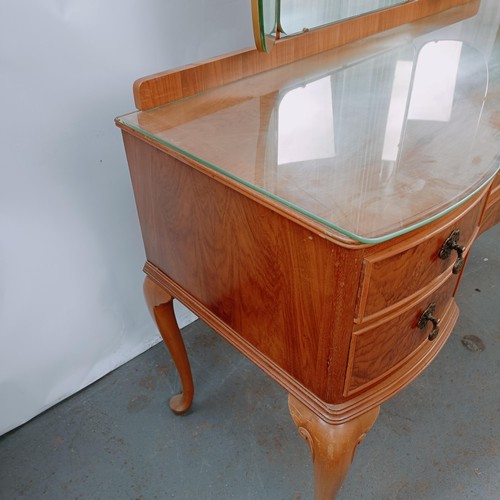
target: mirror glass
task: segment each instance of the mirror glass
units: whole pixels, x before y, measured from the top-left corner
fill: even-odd
[[[408,2],[410,0],[252,0],[254,33],[257,48],[262,51],[269,52],[276,38],[277,30],[279,35],[291,35],[316,28],[339,21],[358,16],[371,12],[391,7]]]
[[[311,29],[338,21],[361,15],[366,13],[394,6],[399,4],[406,3],[407,0],[280,0],[280,26],[284,34],[294,34],[302,31]]]
[[[252,9],[254,36],[257,49],[264,52],[269,52],[274,44],[277,29],[279,12],[279,0],[252,0]]]

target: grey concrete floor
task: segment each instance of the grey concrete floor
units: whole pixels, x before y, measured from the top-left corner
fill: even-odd
[[[196,396],[192,410],[182,418],[168,411],[167,397],[180,389],[169,354],[160,344],[30,422],[0,438],[0,499],[307,499],[312,498],[312,467],[308,449],[289,417],[285,392],[199,321],[183,329],[196,383]],[[413,384],[382,407],[381,415],[359,451],[338,499],[500,499],[500,461],[499,354],[500,336],[500,226],[482,236],[474,246],[457,299],[462,314],[451,338],[431,367]],[[462,344],[463,336],[476,335],[485,345],[476,350],[477,343]]]

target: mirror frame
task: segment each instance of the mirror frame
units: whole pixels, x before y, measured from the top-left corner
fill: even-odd
[[[255,45],[259,52],[270,53],[276,41],[280,40],[280,34],[284,33],[280,25],[281,0],[251,0],[252,12],[252,22]],[[400,0],[402,1],[394,5],[371,10],[361,14],[336,20],[328,23],[305,30],[303,33],[294,33],[287,35],[284,39],[296,38],[312,31],[315,32],[319,30],[327,29],[347,23],[360,20],[364,23],[363,19],[369,16],[378,15],[382,14],[380,24],[384,25],[386,20],[390,24],[389,29],[409,21],[395,22],[390,19],[398,15],[394,11],[398,10],[402,12],[408,9],[415,11],[415,16],[413,20],[430,15],[426,13],[419,15],[420,10],[426,11],[428,3],[434,2],[437,0]],[[264,1],[274,1],[276,10],[273,26],[273,30],[269,33],[265,33],[264,19]],[[440,12],[457,6],[478,1],[479,0],[442,0],[442,4],[438,5],[434,13]],[[388,28],[383,28],[375,31],[383,31]]]
[[[265,33],[264,14],[264,8],[263,3],[267,0],[251,0],[252,4],[252,22],[255,44],[258,51],[269,53],[272,49],[276,40],[279,39],[279,18],[280,0],[274,0],[275,4],[275,13],[273,31],[270,33]]]

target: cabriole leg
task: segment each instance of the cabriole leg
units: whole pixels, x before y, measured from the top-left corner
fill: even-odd
[[[181,394],[175,395],[170,399],[169,404],[172,411],[177,414],[183,414],[189,409],[192,403],[194,394],[194,389],[192,375],[188,357],[185,347],[175,316],[173,306],[173,297],[148,277],[146,277],[144,283],[144,295],[150,312],[157,325],[163,339],[172,357],[180,377],[182,388]]]
[[[364,438],[374,423],[379,413],[380,407],[375,408],[360,416],[343,424],[333,425],[325,422],[302,403],[289,394],[288,402],[291,415],[298,428],[300,434],[307,442],[311,451],[314,467],[314,480],[315,500],[331,500],[335,498],[347,474],[357,446]]]

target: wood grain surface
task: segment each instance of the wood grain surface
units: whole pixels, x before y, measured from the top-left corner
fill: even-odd
[[[400,315],[407,321],[416,321],[417,311],[406,313],[408,304],[397,308],[386,318],[372,320],[354,328],[355,335],[362,330],[378,329],[385,342],[378,343],[379,334],[370,339],[367,356],[372,359],[379,353],[385,360],[369,375],[375,383],[365,383],[363,346],[359,351],[351,339],[363,258],[382,251],[393,256],[392,247],[402,248],[415,241],[423,243],[444,225],[481,204],[485,190],[451,214],[413,232],[380,244],[347,246],[303,220],[300,225],[292,215],[260,203],[251,190],[240,191],[223,184],[211,170],[199,170],[172,157],[160,146],[124,131],[124,138],[148,261],[145,270],[150,277],[186,305],[286,389],[328,423],[341,423],[362,414],[391,397],[414,379],[431,361],[442,347],[458,315],[458,310],[452,300],[444,317],[442,334],[423,349],[410,337],[402,352],[391,358],[390,347],[400,342]],[[442,305],[453,295],[458,277],[454,277],[438,296]],[[424,297],[436,284],[431,282],[412,303],[426,306]],[[349,354],[351,358],[349,371],[356,363],[358,372],[346,379]],[[403,289],[409,285],[394,276],[394,283]]]
[[[427,339],[431,326],[430,322],[427,328],[420,330],[417,325],[420,317],[429,304],[436,303],[436,311],[435,315],[442,323],[446,325],[447,314],[451,314],[450,303],[459,277],[450,273],[444,282],[429,293],[420,297],[418,301],[383,318],[374,324],[370,322],[370,326],[356,329],[354,333],[350,352],[348,392],[352,394],[353,390],[386,374],[409,356],[419,347],[432,342]],[[441,327],[438,335],[444,335],[448,333]],[[448,328],[453,327],[448,323]]]
[[[158,268],[252,346],[323,401],[333,403],[342,397],[342,393],[358,283],[361,270],[361,250],[350,250],[294,223],[130,135],[125,134],[125,142],[148,261]]]
[[[265,71],[287,64],[380,32],[459,6],[465,6],[446,13],[445,21],[449,24],[454,21],[476,14],[480,0],[414,0],[408,3],[347,20],[295,36],[284,38],[276,42],[271,53],[266,54],[253,49],[247,49],[211,59],[206,61],[159,73],[139,79],[134,84],[134,96],[137,109],[146,110],[214,88]],[[429,22],[433,27],[436,19]]]
[[[374,319],[388,313],[387,308],[398,305],[405,299],[411,299],[425,287],[430,285],[444,273],[451,270],[457,257],[456,253],[452,252],[449,258],[445,260],[439,259],[439,253],[443,244],[453,230],[459,229],[460,233],[459,245],[465,246],[467,253],[477,232],[485,198],[484,194],[475,198],[446,217],[442,218],[433,228],[427,226],[425,237],[420,233],[414,234],[412,238],[403,241],[399,244],[393,244],[390,249],[384,246],[378,251],[367,256],[364,262],[363,282],[361,286],[360,301],[356,321],[360,322]],[[398,282],[402,286],[395,286]]]
[[[479,234],[491,228],[500,222],[500,171],[496,176],[489,191],[487,199],[485,204],[485,208],[480,227]]]

